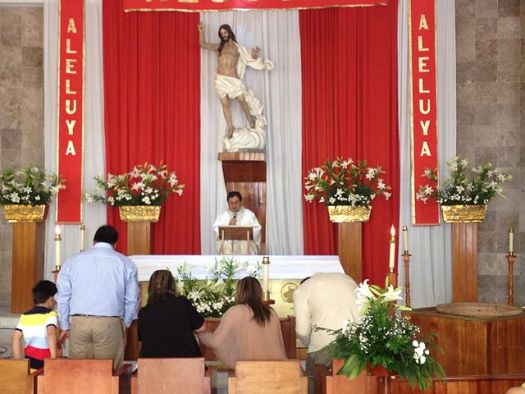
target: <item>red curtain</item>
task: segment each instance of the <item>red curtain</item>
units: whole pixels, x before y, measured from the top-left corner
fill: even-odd
[[[200,53],[197,28],[199,17],[198,13],[180,13],[176,12],[124,13],[122,0],[103,0],[103,39],[106,152],[106,171],[114,174],[129,171],[135,165],[147,161],[154,164],[165,162],[170,170],[175,170],[181,182],[187,185],[181,198],[172,195],[162,209],[160,222],[152,225],[152,254],[200,254],[200,209],[199,204],[200,164]],[[127,226],[118,219],[118,209],[108,208],[108,223],[115,225],[119,231],[119,250],[125,252],[127,248]]]
[[[381,165],[386,171],[385,182],[393,187],[393,196],[387,201],[383,198],[374,199],[371,220],[363,226],[363,277],[382,284],[388,269],[390,227],[393,223],[399,230],[399,175],[397,105],[397,0],[392,0],[386,7],[346,8],[300,11],[303,93],[303,173],[337,156],[351,157],[355,160],[367,160],[370,166]],[[303,211],[305,254],[337,254],[337,226],[329,222],[325,205],[305,203]]]

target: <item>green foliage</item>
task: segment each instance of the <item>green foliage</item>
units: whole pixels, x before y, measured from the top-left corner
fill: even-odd
[[[379,165],[377,168],[367,167],[367,160],[355,162],[350,158],[344,160],[340,157],[333,161],[326,161],[324,165],[312,169],[308,171],[308,175],[305,177],[306,201],[311,202],[315,199],[327,205],[338,205],[369,206],[374,198],[378,195],[383,195],[387,200],[390,196],[390,186],[386,185],[380,176],[385,173]]]
[[[53,173],[49,173],[37,167],[29,167],[19,170],[7,169],[0,174],[0,205],[6,205],[10,204],[21,205],[44,205],[50,202],[52,198],[63,186],[64,182],[59,176]]]
[[[501,171],[493,168],[491,163],[484,163],[477,167],[469,169],[469,164],[468,160],[456,157],[446,163],[450,174],[438,187],[438,171],[426,168],[422,176],[428,179],[430,183],[420,186],[416,198],[426,203],[430,199],[434,199],[442,205],[482,205],[486,204],[494,197],[498,195],[503,195],[503,189],[501,185],[512,178],[510,174]]]
[[[89,203],[97,202],[112,206],[136,206],[143,205],[160,206],[168,197],[172,192],[181,196],[185,185],[180,184],[175,172],[168,170],[166,164],[160,164],[158,167],[147,163],[135,166],[132,171],[117,175],[108,174],[106,179],[96,175],[95,179],[98,191],[103,193],[102,195],[96,194],[86,194],[85,197]]]

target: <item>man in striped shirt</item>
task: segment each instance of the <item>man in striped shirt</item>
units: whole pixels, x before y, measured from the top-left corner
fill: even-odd
[[[21,315],[12,338],[13,354],[14,358],[19,359],[28,358],[30,361],[30,369],[36,369],[43,368],[45,358],[55,358],[57,350],[57,313],[53,310],[56,304],[54,298],[57,291],[56,285],[52,281],[42,280],[36,284],[32,290],[34,307]]]

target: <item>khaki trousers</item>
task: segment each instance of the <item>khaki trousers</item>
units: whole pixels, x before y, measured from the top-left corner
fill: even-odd
[[[326,347],[318,351],[307,353],[306,364],[306,374],[308,378],[308,393],[313,394],[315,386],[314,385],[314,366],[319,364],[324,366],[328,368],[331,368],[332,359]]]
[[[70,358],[81,359],[113,359],[113,369],[118,368],[122,363],[124,358],[125,340],[125,328],[120,318],[116,317],[80,316],[71,316],[71,322],[69,344],[69,354]]]

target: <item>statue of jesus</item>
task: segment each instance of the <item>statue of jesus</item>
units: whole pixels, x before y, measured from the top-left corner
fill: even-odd
[[[230,105],[230,99],[237,99],[247,119],[247,123],[250,129],[256,128],[257,117],[254,109],[250,108],[250,100],[247,99],[251,92],[249,92],[241,80],[244,74],[245,67],[248,66],[258,70],[273,70],[273,63],[267,59],[263,60],[259,57],[261,50],[257,47],[250,50],[237,43],[235,35],[228,24],[224,24],[219,27],[218,35],[220,39],[220,43],[207,43],[205,36],[205,25],[201,22],[198,27],[199,31],[199,41],[201,48],[209,50],[216,51],[218,56],[218,64],[215,82],[215,87],[221,103],[227,126],[227,137],[232,139],[235,129],[233,123]]]

